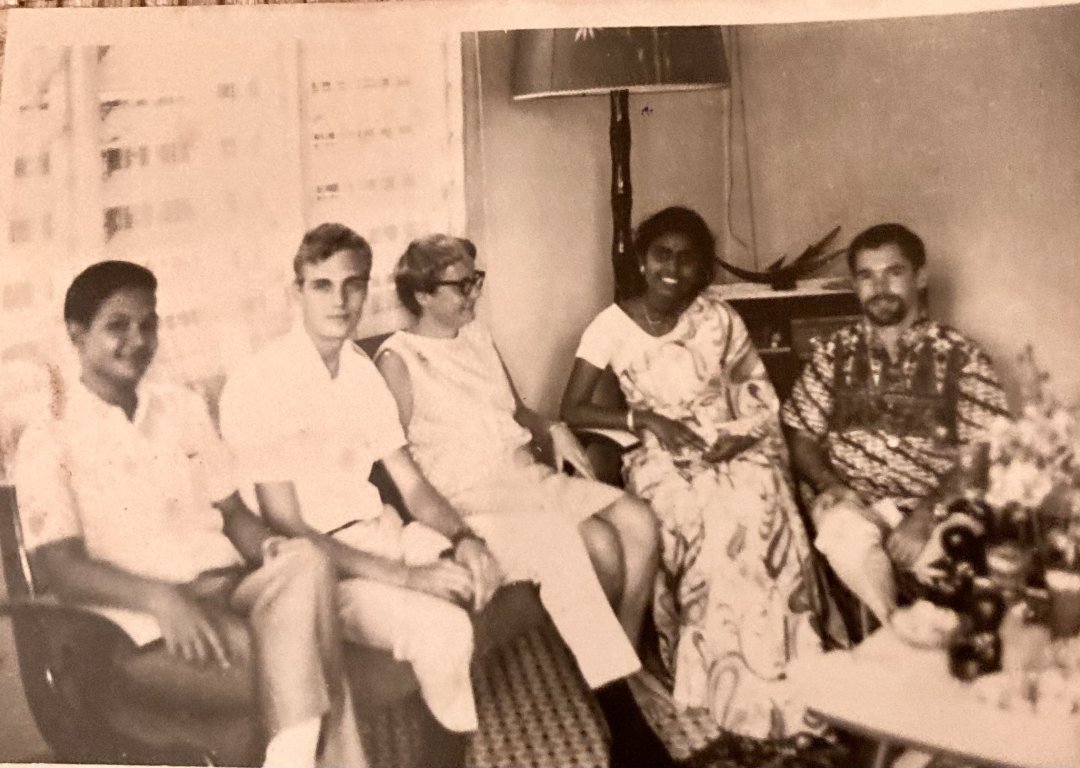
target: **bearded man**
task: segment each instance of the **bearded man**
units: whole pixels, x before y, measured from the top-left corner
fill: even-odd
[[[874,226],[855,236],[846,255],[863,318],[818,343],[781,413],[794,464],[802,480],[817,494],[810,509],[816,532],[815,544],[840,578],[882,623],[897,606],[893,567],[911,568],[934,529],[934,507],[946,496],[955,476],[960,451],[998,416],[1007,414],[1005,397],[989,358],[977,345],[953,329],[925,316],[923,297],[927,284],[925,247],[919,236],[901,224],[889,223]]]

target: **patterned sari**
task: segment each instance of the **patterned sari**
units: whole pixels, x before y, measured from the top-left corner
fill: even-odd
[[[806,534],[793,498],[785,444],[779,428],[777,397],[738,314],[711,288],[704,291],[681,316],[674,330],[615,368],[628,404],[683,422],[712,444],[721,433],[756,436],[758,441],[728,462],[714,463],[694,449],[669,452],[647,431],[641,446],[623,458],[628,490],[650,502],[661,522],[663,547],[654,608],[662,659],[672,683],[674,701],[682,707],[709,707],[720,727],[753,737],[780,737],[816,728],[783,679],[786,667],[798,654],[821,653],[826,630],[823,624],[828,599],[816,572]]]

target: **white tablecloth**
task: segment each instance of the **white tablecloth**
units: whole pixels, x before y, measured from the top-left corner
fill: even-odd
[[[946,652],[909,647],[889,629],[880,629],[852,651],[835,651],[816,658],[801,659],[788,669],[792,678],[801,688],[807,705],[830,721],[882,740],[959,756],[994,765],[1013,765],[1025,768],[1068,768],[1080,765],[1080,717],[1039,715],[1023,711],[1003,711],[978,699],[968,685],[950,676]]]

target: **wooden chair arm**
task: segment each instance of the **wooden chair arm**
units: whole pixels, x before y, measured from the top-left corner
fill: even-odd
[[[109,619],[82,606],[59,602],[53,598],[19,598],[0,602],[0,616],[7,616],[12,619],[17,634],[22,634],[23,630],[39,636],[37,640],[41,646],[61,643],[75,643],[86,648],[86,653],[111,652],[121,644],[130,644],[131,640],[119,626]]]
[[[46,693],[63,700],[67,705],[79,708],[84,705],[82,698],[84,692],[95,690],[106,680],[112,658],[123,646],[134,647],[124,631],[112,621],[83,607],[58,602],[48,598],[21,598],[0,603],[0,615],[10,616],[22,665],[43,670],[40,680],[23,680],[29,686],[40,685],[50,689]]]
[[[113,656],[124,644],[133,645],[125,632],[110,620],[79,606],[60,603],[50,598],[18,598],[0,602],[0,616],[10,617],[21,669],[24,692],[40,731],[57,755],[100,762],[93,750],[95,732],[104,727],[100,707],[95,698],[109,687]]]
[[[572,429],[579,442],[584,446],[595,444],[600,444],[622,453],[640,445],[640,440],[630,444],[621,441],[626,441],[635,436],[625,430],[604,430],[589,428]]]

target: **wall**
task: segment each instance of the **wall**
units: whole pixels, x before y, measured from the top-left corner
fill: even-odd
[[[1038,359],[1052,372],[1059,395],[1080,397],[1080,356],[1073,350],[1080,320],[1080,154],[1080,7],[905,20],[745,27],[739,33],[759,248],[783,248],[792,240],[842,223],[847,239],[865,226],[888,219],[906,222],[924,237],[931,262],[931,310],[984,343],[1011,384],[1011,362],[1024,343],[1035,342]]]
[[[750,169],[757,256],[729,252],[733,260],[762,265],[783,254],[792,255],[839,223],[842,241],[879,220],[904,220],[925,238],[931,259],[931,311],[982,341],[996,360],[1011,391],[1011,360],[1030,341],[1064,397],[1080,397],[1080,356],[1071,350],[1080,324],[1080,266],[1080,7],[1045,9],[910,19],[740,27],[728,53],[743,85],[734,88],[735,123],[732,167],[736,229],[746,238],[744,160]],[[496,334],[520,389],[542,409],[555,407],[580,329],[610,297],[607,104],[603,98],[554,99],[514,105],[508,97],[511,45],[504,33],[484,33],[479,46],[482,122],[472,106],[472,136],[466,152],[470,229],[481,232],[490,269],[488,303]],[[632,96],[634,220],[663,205],[681,201],[699,208],[717,233],[724,232],[724,156],[727,92]],[[477,149],[476,128],[483,122],[483,153]]]
[[[611,301],[609,104],[604,97],[554,98],[515,103],[510,99],[511,35],[500,32],[465,35],[466,167],[469,231],[478,242],[488,274],[482,311],[488,315],[501,351],[522,394],[529,403],[551,413],[556,410],[581,331],[596,313]],[[634,190],[634,222],[665,205],[683,203],[700,209],[716,232],[721,231],[724,192],[724,124],[726,91],[631,95],[632,131],[631,173]]]

